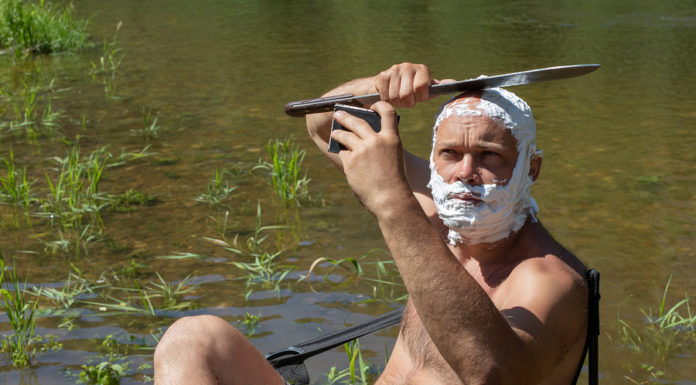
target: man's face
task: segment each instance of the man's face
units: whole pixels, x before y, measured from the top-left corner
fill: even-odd
[[[540,165],[540,159],[530,162],[531,150],[528,143],[534,138],[526,135],[531,133],[524,131],[518,132],[524,139],[522,143],[505,122],[510,119],[503,110],[479,98],[473,97],[452,102],[450,111],[455,111],[438,120],[434,136],[433,151],[431,155],[431,177],[429,187],[440,218],[449,229],[448,239],[452,245],[463,242],[470,244],[497,242],[509,236],[523,225],[529,213],[535,211],[535,205],[528,192]]]
[[[504,185],[510,180],[518,158],[518,151],[516,147],[516,140],[509,129],[505,128],[502,123],[487,116],[466,116],[452,115],[441,123],[438,129],[433,152],[433,161],[438,173],[446,183],[451,184],[460,181],[471,186],[492,185]],[[476,197],[461,197],[465,199],[471,199],[475,201]]]

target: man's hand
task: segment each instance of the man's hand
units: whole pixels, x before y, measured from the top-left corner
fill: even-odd
[[[405,107],[409,108],[414,107],[416,103],[429,100],[429,86],[435,83],[427,66],[421,64],[403,63],[393,66],[377,75],[375,79],[375,91],[379,93],[382,101],[386,101],[395,107]]]
[[[388,103],[380,101],[376,103],[371,108],[381,116],[381,129],[379,133],[374,132],[367,122],[346,112],[338,111],[334,114],[334,119],[347,129],[332,131],[331,137],[346,147],[339,154],[347,180],[355,194],[366,208],[376,216],[383,210],[390,207],[396,200],[412,195],[404,173],[403,161],[403,150],[398,133],[397,115],[392,106]]]

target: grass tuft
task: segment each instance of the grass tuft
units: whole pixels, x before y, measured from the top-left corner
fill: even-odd
[[[78,50],[89,45],[87,31],[87,21],[76,18],[74,7],[70,4],[61,8],[44,1],[4,0],[0,3],[0,49],[4,48],[18,52],[26,52],[43,54],[57,52]]]
[[[277,196],[286,204],[293,203],[300,205],[301,201],[309,199],[309,194],[308,185],[310,181],[302,171],[302,164],[306,153],[304,149],[300,149],[298,145],[294,144],[292,139],[281,140],[277,139],[274,141],[269,141],[266,147],[268,153],[271,159],[270,161],[260,160],[258,165],[253,169],[259,169],[264,170],[270,175],[273,189]]]
[[[4,335],[2,341],[2,351],[9,354],[13,365],[18,368],[24,368],[32,365],[33,358],[36,352],[37,344],[42,340],[35,335],[36,321],[35,311],[39,301],[30,302],[25,299],[24,291],[21,286],[15,269],[6,269],[4,260],[0,254],[0,292],[2,295],[3,303],[2,307],[8,317],[13,333],[9,335]],[[2,285],[6,273],[12,287],[10,290],[5,289]]]

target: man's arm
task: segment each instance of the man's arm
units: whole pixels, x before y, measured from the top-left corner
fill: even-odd
[[[392,67],[374,76],[356,79],[339,86],[321,96],[332,96],[344,94],[362,95],[376,93],[380,94],[381,100],[386,101],[396,107],[410,108],[423,101],[429,100],[428,88],[431,84],[440,82],[432,79],[429,69],[423,65],[404,63]],[[331,126],[333,117],[332,112],[307,114],[306,119],[308,132],[317,146],[339,169],[343,171],[343,167],[340,157],[336,154],[327,151]],[[421,158],[405,151],[405,166],[408,178],[414,192],[424,197],[429,196],[426,187],[428,178],[424,178],[424,171],[428,169],[428,162]],[[442,82],[454,81],[452,79],[442,80]]]
[[[372,107],[382,116],[382,131],[376,134],[362,121],[347,114],[335,114],[335,118],[350,131],[336,131],[330,135],[349,149],[338,154],[349,184],[364,206],[376,217],[414,305],[424,326],[441,354],[464,382],[470,384],[487,383],[502,384],[537,383],[546,376],[566,353],[568,339],[574,341],[577,334],[582,332],[581,326],[567,327],[563,320],[564,316],[581,319],[584,297],[571,279],[559,283],[551,278],[552,273],[537,271],[525,278],[533,277],[542,281],[534,283],[533,295],[524,297],[511,296],[507,303],[496,305],[478,283],[452,254],[428,219],[409,186],[403,166],[404,158],[393,108],[388,103],[378,102]],[[532,266],[521,271],[539,270],[539,266]],[[528,279],[517,279],[525,284],[530,283]]]

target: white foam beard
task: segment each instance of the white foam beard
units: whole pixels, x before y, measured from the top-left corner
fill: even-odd
[[[450,184],[446,183],[438,173],[432,160],[430,164],[431,176],[429,186],[440,218],[449,229],[448,236],[449,243],[453,245],[464,242],[470,244],[491,243],[505,239],[522,227],[529,214],[535,220],[534,214],[538,212],[536,204],[529,192],[533,182],[528,173],[529,167],[515,167],[512,178],[506,185],[492,184],[487,184],[480,186],[471,186],[460,181]],[[456,198],[459,195],[468,193],[480,199],[476,204]],[[523,160],[518,158],[518,165]]]

